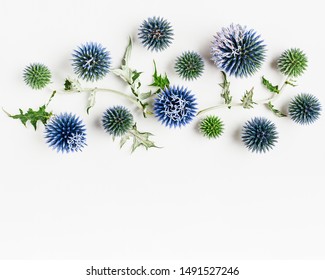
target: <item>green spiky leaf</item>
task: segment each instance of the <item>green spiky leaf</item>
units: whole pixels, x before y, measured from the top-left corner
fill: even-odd
[[[278,85],[275,86],[268,81],[268,80],[264,78],[264,75],[262,78],[262,83],[270,92],[279,94],[280,92]]]
[[[18,119],[22,122],[25,127],[28,121],[31,123],[35,130],[37,129],[37,122],[40,121],[45,125],[52,115],[52,112],[47,112],[46,109],[46,105],[44,105],[40,107],[37,111],[30,108],[28,109],[26,113],[24,113],[22,109],[18,109],[20,113],[16,115],[12,115],[6,112],[6,114],[10,117],[14,119]]]
[[[142,73],[143,72],[138,72],[135,70],[133,71],[132,72],[132,81],[133,83],[139,78]],[[141,82],[139,86],[140,88],[141,84]]]
[[[222,89],[221,97],[224,99],[225,104],[227,104],[229,109],[231,108],[232,96],[230,94],[230,83],[227,79],[226,73],[222,71],[221,72],[223,76],[223,83],[221,83],[219,84]]]
[[[276,116],[281,117],[287,117],[287,115],[282,112],[274,107],[274,106],[271,102],[271,101],[267,103],[267,108],[271,110]]]
[[[79,91],[80,93],[81,89],[81,85],[79,81],[75,79],[67,78],[66,77],[64,84],[64,90],[67,91]]]
[[[139,79],[142,72],[138,72],[137,70],[132,70],[129,66],[129,61],[131,56],[132,48],[133,43],[132,42],[131,38],[129,38],[129,42],[124,55],[120,68],[111,70],[111,72],[118,76],[129,85],[132,93],[136,98],[138,103],[140,104],[143,111],[144,118],[149,113],[147,112],[148,102],[145,102],[145,99],[149,98],[152,94],[151,92],[141,93],[140,89],[141,85],[141,83]]]
[[[111,72],[118,76],[130,85],[133,83],[133,72],[129,67],[129,61],[131,56],[132,48],[133,45],[131,37],[129,37],[129,41],[125,52],[122,61],[121,66],[119,69],[115,69],[111,70]]]
[[[154,86],[159,88],[159,90],[155,93],[157,93],[161,90],[165,89],[165,87],[169,87],[170,83],[170,82],[166,74],[166,72],[164,76],[160,75],[162,74],[158,75],[157,70],[156,64],[155,61],[153,61],[154,65],[154,69],[153,80],[154,80],[152,84],[150,84],[150,86]]]
[[[131,152],[134,152],[138,147],[142,146],[146,148],[148,151],[148,149],[153,147],[156,148],[160,148],[153,144],[155,143],[148,138],[151,136],[153,136],[154,135],[148,132],[141,132],[137,130],[136,124],[134,124],[131,130],[127,133],[121,137],[120,143],[120,147],[124,147],[123,146],[127,141],[131,139],[133,140],[131,150]]]
[[[254,88],[250,89],[252,90],[246,91],[246,92],[241,100],[243,108],[248,109],[254,108],[253,107],[253,105],[256,104],[253,100],[253,94]]]

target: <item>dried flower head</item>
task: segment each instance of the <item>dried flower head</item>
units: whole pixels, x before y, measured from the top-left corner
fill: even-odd
[[[115,137],[116,136],[121,136],[128,132],[132,127],[134,123],[133,118],[133,116],[128,109],[122,106],[113,106],[115,107],[108,108],[104,113],[102,119],[102,124],[105,130],[110,134]]]
[[[211,138],[217,138],[223,133],[224,125],[220,118],[216,116],[212,115],[210,116],[208,116],[203,119],[200,124],[200,130],[202,134],[206,137]]]
[[[33,89],[41,89],[48,85],[50,83],[51,79],[51,73],[47,66],[44,65],[40,63],[32,63],[24,69],[23,76],[25,83]]]
[[[288,108],[289,115],[292,120],[298,123],[303,125],[307,125],[312,123],[316,121],[320,116],[321,112],[321,104],[318,99],[314,96],[310,94],[308,94],[302,93],[293,98],[290,102]]]
[[[247,77],[253,75],[261,66],[265,58],[266,49],[262,39],[260,39],[260,35],[256,35],[256,33],[253,29],[248,30],[244,27],[238,24],[236,25],[232,24],[228,27],[223,29],[214,36],[214,41],[212,42],[211,53],[213,62],[222,70],[230,75],[234,75],[236,77]]]
[[[186,51],[188,52],[184,52],[181,56],[177,57],[175,64],[175,69],[179,76],[184,79],[187,80],[191,80],[196,79],[202,75],[204,68],[204,63],[202,57],[197,53],[193,51]]]
[[[275,124],[269,120],[265,118],[256,117],[246,122],[243,128],[242,133],[242,140],[247,148],[251,151],[259,153],[268,151],[273,148],[278,139],[278,135]]]
[[[59,152],[74,152],[81,151],[86,144],[86,132],[85,126],[79,118],[74,115],[66,113],[61,114],[56,116],[51,119],[46,126],[45,131],[45,137],[49,146],[56,150]]]
[[[195,97],[188,88],[172,86],[161,91],[158,95],[154,102],[154,111],[155,115],[161,122],[167,126],[172,127],[180,127],[185,125],[191,122],[195,116],[197,109],[197,105]]]
[[[143,21],[142,25],[140,26],[138,36],[142,43],[148,50],[155,51],[161,51],[167,48],[171,43],[173,39],[173,30],[171,24],[166,20],[162,18],[158,17],[153,17]]]
[[[296,48],[292,48],[285,51],[280,57],[278,61],[278,67],[282,74],[283,74],[290,77],[296,77],[301,76],[306,69],[307,67],[308,62],[307,57],[300,49]]]
[[[81,46],[77,48],[79,49],[74,50],[73,54],[72,65],[76,74],[82,79],[88,81],[95,81],[103,78],[107,74],[109,73],[111,64],[111,58],[109,52],[103,47],[97,43],[91,42]]]

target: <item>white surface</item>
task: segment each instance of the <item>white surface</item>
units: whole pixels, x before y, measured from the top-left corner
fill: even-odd
[[[324,191],[324,161],[325,151],[324,116],[312,126],[303,127],[295,124],[288,119],[278,119],[261,106],[252,110],[244,110],[240,108],[222,109],[216,112],[225,122],[226,128],[224,135],[218,141],[208,141],[196,132],[197,120],[186,128],[171,130],[162,126],[154,118],[144,120],[126,100],[103,93],[89,116],[85,112],[86,94],[57,95],[50,107],[55,112],[71,111],[81,116],[88,126],[88,146],[83,153],[61,155],[49,149],[43,139],[43,127],[35,133],[30,125],[26,130],[19,122],[0,114],[1,123],[0,258],[145,259],[277,258],[325,258]],[[0,15],[1,37],[1,86],[0,105],[13,114],[20,108],[36,107],[44,103],[50,95],[49,91],[34,92],[24,85],[21,76],[23,68],[31,62],[41,62],[49,66],[53,73],[55,85],[61,85],[67,75],[74,75],[69,61],[73,48],[87,41],[98,41],[110,50],[115,68],[120,64],[129,34],[135,39],[131,65],[143,73],[143,85],[151,83],[152,59],[156,59],[159,72],[167,71],[173,84],[185,84],[197,95],[200,109],[220,102],[220,73],[209,61],[210,40],[217,31],[233,22],[246,25],[261,34],[267,45],[268,55],[266,63],[258,74],[248,79],[231,79],[234,98],[238,101],[245,90],[255,85],[257,98],[264,98],[268,94],[260,85],[260,79],[263,74],[275,83],[282,81],[282,77],[271,65],[281,52],[290,47],[299,47],[305,51],[309,59],[308,71],[299,80],[299,87],[287,89],[276,104],[283,109],[290,98],[301,91],[315,94],[325,105],[323,82],[324,57],[323,14],[319,1],[309,1],[302,5],[294,1],[208,1],[188,2],[164,1],[24,1],[2,0]],[[138,150],[130,156],[128,148],[121,149],[99,126],[99,120],[105,108],[118,104],[128,106],[134,113],[140,130],[154,132],[156,143],[165,148],[147,151]],[[279,143],[272,152],[260,155],[248,152],[240,141],[240,129],[244,122],[254,116],[265,116],[275,121],[280,135]],[[161,53],[150,53],[141,46],[136,36],[138,27],[143,20],[154,15],[168,19],[174,27],[175,41],[169,49]],[[198,50],[205,58],[205,71],[202,79],[192,82],[182,82],[175,74],[173,68],[174,59],[185,50]],[[99,84],[126,91],[127,87],[111,74]]]

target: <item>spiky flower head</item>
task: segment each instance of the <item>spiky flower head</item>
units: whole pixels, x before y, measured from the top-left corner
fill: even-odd
[[[307,125],[312,123],[318,119],[321,113],[321,104],[318,99],[314,96],[310,94],[308,94],[302,93],[293,98],[290,102],[288,108],[289,115],[293,121],[303,125]]]
[[[103,78],[107,74],[109,73],[111,64],[111,59],[110,54],[100,43],[90,42],[80,46],[75,50],[72,55],[73,57],[72,61],[73,61],[72,65],[76,74],[82,79],[88,81],[95,81]]]
[[[45,131],[45,137],[49,146],[56,150],[59,152],[67,152],[65,153],[81,151],[86,144],[86,132],[85,126],[80,118],[70,113],[62,113],[59,115],[55,116],[50,120],[46,126]]]
[[[110,134],[115,137],[121,136],[123,135],[131,129],[134,123],[133,120],[133,116],[128,109],[122,106],[113,106],[115,107],[108,108],[104,113],[102,119],[102,124],[105,130]]]
[[[165,126],[174,127],[179,127],[184,126],[192,121],[197,111],[197,105],[195,96],[187,88],[176,86],[172,86],[164,89],[160,92],[154,102],[154,111],[155,115]]]
[[[231,24],[229,27],[224,28],[214,36],[211,49],[212,60],[217,66],[219,68],[230,75],[234,75],[236,77],[247,77],[253,75],[261,66],[265,58],[266,48],[263,42],[253,29],[248,30],[245,26]]]
[[[260,117],[256,117],[246,122],[243,128],[242,133],[242,140],[247,148],[251,151],[259,153],[268,151],[268,150],[272,149],[276,142],[278,138],[278,133],[275,124],[269,120],[265,118]]]
[[[204,67],[204,63],[202,57],[197,53],[193,51],[187,51],[177,58],[175,64],[175,69],[177,73],[178,73],[180,77],[186,80],[190,80],[197,79],[200,75],[201,77]]]
[[[278,60],[278,67],[281,73],[287,76],[292,77],[297,77],[303,74],[307,67],[308,61],[307,56],[298,48],[292,48],[283,52]]]
[[[24,69],[23,76],[25,83],[33,89],[41,89],[48,85],[50,83],[51,79],[51,73],[47,66],[43,64],[39,63],[32,63]]]
[[[212,115],[210,116],[208,116],[203,119],[200,124],[200,130],[205,137],[212,138],[217,138],[223,133],[224,125],[220,118],[216,116]]]
[[[155,51],[161,51],[167,48],[172,43],[173,37],[173,30],[171,24],[166,20],[162,18],[158,17],[153,17],[143,21],[142,25],[140,26],[138,36],[142,43],[148,50]]]

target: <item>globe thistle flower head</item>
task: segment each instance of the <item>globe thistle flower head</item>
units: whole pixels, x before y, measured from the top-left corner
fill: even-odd
[[[49,146],[56,150],[59,152],[67,152],[65,153],[81,151],[86,144],[86,132],[85,126],[82,121],[76,116],[70,113],[63,113],[52,118],[46,126],[45,131],[45,137]]]
[[[184,79],[187,80],[191,80],[196,79],[201,76],[204,68],[204,63],[202,57],[197,53],[193,51],[187,51],[177,58],[175,64],[175,69],[179,76]]]
[[[248,149],[253,152],[260,153],[268,151],[273,148],[278,138],[278,134],[274,123],[265,118],[256,117],[246,122],[243,128],[242,133],[242,140]]]
[[[104,113],[102,119],[102,124],[105,130],[111,135],[115,137],[116,136],[121,136],[128,132],[132,127],[134,122],[133,121],[133,116],[128,109],[122,106],[113,106],[115,107],[108,108]]]
[[[290,118],[297,123],[304,125],[306,125],[310,124],[314,122],[320,117],[321,111],[321,104],[318,99],[314,96],[310,94],[304,94],[304,93],[298,95],[291,100],[288,107],[288,110]]]
[[[172,86],[161,91],[158,95],[154,102],[154,111],[155,115],[165,126],[174,127],[179,127],[184,126],[191,122],[195,116],[197,111],[197,105],[195,96],[187,88],[176,86]]]
[[[25,83],[33,89],[41,89],[48,85],[50,83],[51,79],[51,73],[47,66],[44,65],[40,63],[32,63],[24,69],[23,76]]]
[[[292,77],[296,77],[301,76],[306,69],[307,68],[308,60],[305,54],[300,49],[296,48],[292,48],[285,51],[280,57],[278,61],[278,67],[281,73],[287,76]]]
[[[172,43],[173,37],[173,30],[171,24],[166,20],[162,18],[158,17],[153,17],[143,21],[142,25],[140,26],[138,35],[140,40],[144,47],[147,47],[148,50],[155,51],[161,51],[167,48]]]
[[[203,119],[200,124],[200,130],[202,134],[206,137],[210,138],[217,138],[223,133],[224,125],[220,118],[216,116],[210,115],[212,116],[208,116]]]
[[[92,82],[103,78],[107,74],[109,73],[111,64],[111,60],[110,53],[101,45],[97,43],[91,42],[80,46],[78,49],[74,50],[73,54],[72,65],[76,74],[78,75],[78,77],[84,80]]]
[[[219,68],[228,74],[237,77],[247,77],[253,75],[261,66],[265,58],[266,48],[259,36],[254,30],[248,30],[244,27],[238,24],[236,25],[232,24],[228,27],[224,28],[214,36],[211,49],[212,60],[217,66]]]

